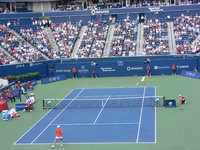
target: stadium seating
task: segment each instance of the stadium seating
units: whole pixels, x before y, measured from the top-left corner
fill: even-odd
[[[143,53],[147,55],[162,55],[169,54],[169,43],[168,39],[167,24],[165,19],[161,18],[162,19],[151,19],[147,20],[144,24],[144,40],[143,49]]]
[[[74,45],[76,42],[78,38],[79,33],[82,25],[80,23],[64,22],[62,23],[57,24],[53,23],[51,25],[51,29],[52,33],[54,36],[57,44],[59,48],[59,52],[56,57],[61,58],[68,58],[70,57],[74,47]]]
[[[198,38],[196,42],[195,40],[198,36],[200,32],[200,25],[199,27],[200,20],[200,16],[198,15],[192,16],[191,14],[190,16],[182,14],[181,16],[175,18],[173,24],[174,22],[174,28],[175,40],[177,48],[177,54],[195,54],[199,53],[199,46],[197,46],[199,42],[199,40]]]
[[[87,30],[84,34],[84,36],[81,44],[78,51],[77,52],[76,56],[79,57],[100,57],[102,56],[106,41],[109,25],[108,23],[100,22],[88,22],[88,26]]]
[[[133,20],[131,21],[122,21],[118,22],[115,24],[115,28],[113,40],[111,44],[110,53],[109,51],[110,56],[134,56],[136,52],[136,48],[137,32],[137,25],[135,21]]]
[[[0,25],[0,55],[1,53],[0,61],[1,65],[39,61],[49,59],[71,58],[74,51],[75,53],[74,57],[80,58],[95,57],[102,57],[105,50],[105,46],[107,41],[108,31],[110,24],[105,21],[88,21],[87,29],[83,36],[79,49],[74,49],[76,42],[79,37],[82,26],[81,22],[71,22],[53,23],[49,24],[50,30],[58,48],[58,50],[54,49],[45,30],[46,26],[39,20],[33,24],[15,25],[11,25],[9,28],[4,25]],[[175,17],[173,21],[174,32],[174,36],[176,47],[176,54],[199,54],[200,48],[199,49],[200,15],[188,16],[183,14],[178,17]],[[146,19],[143,24],[143,36],[143,55],[170,55],[169,42],[169,32],[166,18],[159,18],[157,19],[154,18],[150,19]],[[135,20],[125,20],[121,21],[119,20],[115,23],[114,34],[109,36],[114,38],[110,40],[109,57],[117,56],[121,56],[125,57],[138,55],[136,48],[138,40],[138,29],[138,23],[136,17]]]

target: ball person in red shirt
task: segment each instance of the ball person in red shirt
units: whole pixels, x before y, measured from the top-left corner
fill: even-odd
[[[16,87],[18,88],[21,88],[22,86],[20,81],[19,80]]]
[[[147,76],[150,76],[151,78],[151,68],[149,64],[146,68],[147,72]]]
[[[186,98],[180,94],[179,96],[180,98],[180,104],[185,104],[186,102]]]
[[[176,75],[176,65],[174,63],[171,68],[172,68],[172,75]]]
[[[92,75],[91,78],[92,78],[96,77],[97,79],[97,75],[95,71],[92,71]]]
[[[73,74],[73,78],[77,78],[77,70],[74,66],[72,70]]]
[[[27,83],[28,89],[33,89],[33,86],[29,80]]]
[[[63,139],[62,134],[63,136],[63,131],[60,127],[60,125],[57,125],[56,134],[56,136],[54,142],[52,146],[52,148],[54,148],[56,143],[59,138],[60,142],[60,147],[64,146],[62,145],[63,143]]]
[[[14,96],[8,91],[6,94],[7,97],[9,97],[7,98],[11,100],[11,102],[15,102],[16,101]]]

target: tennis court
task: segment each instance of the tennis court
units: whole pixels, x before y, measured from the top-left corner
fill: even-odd
[[[156,143],[156,107],[153,106],[149,107],[145,107],[145,97],[152,96],[156,95],[156,87],[132,87],[128,88],[102,88],[74,89],[58,104],[63,106],[62,109],[53,109],[48,113],[41,119],[28,131],[13,144],[51,144],[55,137],[55,130],[57,125],[60,125],[64,132],[63,138],[65,143]],[[94,107],[92,104],[92,108],[83,108],[85,109],[77,108],[68,108],[71,103],[66,104],[64,103],[65,99],[70,99],[73,101],[77,99],[87,100],[93,101],[101,99],[108,99],[104,103],[102,107]],[[138,107],[117,107],[115,106],[107,108],[105,103],[109,103],[109,99],[120,99],[127,98],[130,97],[139,97],[141,102],[137,103]]]

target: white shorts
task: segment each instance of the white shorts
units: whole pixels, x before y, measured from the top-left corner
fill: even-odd
[[[62,139],[62,137],[56,137],[56,139]]]

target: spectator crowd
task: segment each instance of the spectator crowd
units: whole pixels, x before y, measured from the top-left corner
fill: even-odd
[[[76,54],[76,57],[101,57],[103,53],[105,45],[108,32],[109,26],[109,24],[107,23],[96,21],[98,22],[88,21],[88,26],[86,32],[84,33],[82,42]]]
[[[137,34],[138,26],[137,22],[133,20],[129,20],[129,18],[127,18],[123,21],[117,22],[115,25],[115,27],[113,39],[112,41],[110,50],[109,55],[112,56],[134,56],[136,53],[136,46]]]
[[[174,24],[174,30],[176,46],[177,54],[197,54],[200,52],[199,43],[200,39],[198,37],[200,33],[200,15],[197,14],[193,16],[194,15],[190,15],[190,16],[182,14],[182,15],[176,18],[175,17]]]
[[[144,1],[146,0],[142,0],[140,1],[120,4],[119,2],[114,3],[104,2],[96,4],[92,4],[86,7],[85,9],[89,10],[106,9],[113,9],[125,7],[128,8],[133,7],[131,8],[140,7],[144,7],[157,6],[161,6],[178,5],[187,5],[200,4],[200,0],[176,0],[175,5],[172,1],[154,0],[150,0]],[[84,9],[82,5],[80,4],[66,3],[66,5],[58,5],[60,6],[56,8],[52,8],[52,11],[63,11],[82,10]]]
[[[7,25],[1,24],[0,27],[0,61],[1,65],[32,62],[50,59],[71,58],[73,53],[76,58],[97,57],[102,57],[104,53],[106,44],[110,43],[109,54],[110,57],[115,56],[134,56],[138,53],[136,48],[137,44],[138,27],[139,23],[137,19],[133,20],[127,15],[123,21],[116,20],[114,23],[114,34],[108,36],[114,37],[109,41],[107,41],[109,28],[112,23],[108,21],[88,21],[87,28],[83,34],[83,38],[78,49],[74,50],[75,44],[80,37],[82,25],[82,19],[78,22],[65,21],[61,23],[55,23],[50,20],[33,20],[31,24],[20,25],[19,22],[13,25],[8,21]],[[174,18],[173,22],[174,32],[174,36],[177,54],[199,54],[200,50],[200,17],[198,14],[189,16],[182,14],[181,16]],[[168,23],[169,19],[165,18],[152,18],[150,19],[144,19],[142,31],[143,29],[143,55],[166,55],[170,54],[168,32]],[[46,33],[48,28],[58,49],[53,48],[49,35]]]
[[[57,58],[68,58],[70,57],[79,34],[81,27],[82,26],[81,21],[77,23],[73,23],[69,21],[68,22],[58,23],[52,23],[51,25],[51,29],[52,33],[55,38],[57,44],[59,48],[59,51],[54,53],[53,55],[54,59]]]
[[[169,46],[167,26],[167,20],[163,19],[149,19],[144,22],[144,35],[143,54],[145,55],[164,54],[169,54]]]

